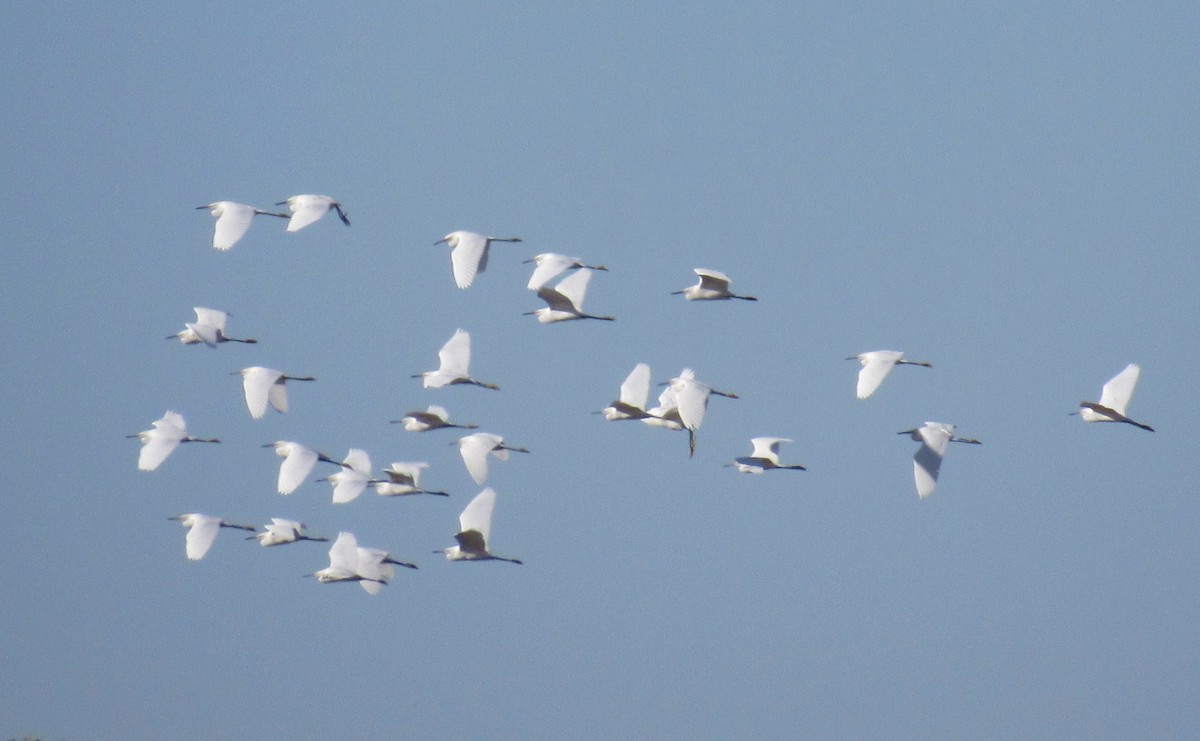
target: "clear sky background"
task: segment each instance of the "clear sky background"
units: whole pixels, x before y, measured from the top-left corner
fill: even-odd
[[[412,738],[1185,737],[1200,734],[1200,467],[1197,405],[1200,11],[1194,3],[928,3],[571,5],[443,3],[301,4],[7,4],[0,39],[5,219],[0,320],[5,492],[0,499],[0,738],[35,733],[54,739]],[[357,586],[300,578],[329,563],[320,543],[264,549],[225,530],[202,562],[183,558],[184,531],[167,516],[197,511],[255,524],[290,516],[331,537],[342,529],[418,564],[372,598]],[[387,422],[433,402],[533,452],[490,467],[498,499],[492,545],[526,564],[445,562],[460,509],[477,493],[445,431],[415,435]],[[361,446],[379,469],[393,460],[428,460],[425,483],[453,496],[331,502],[328,484],[308,482],[288,498],[274,493],[279,460],[263,443],[296,439],[339,457]],[[713,399],[690,461],[684,434],[597,417],[637,361],[662,382],[686,367],[741,400]],[[212,217],[193,207],[225,198],[265,207],[294,193],[327,193],[346,205],[353,227],[329,217],[294,235],[264,218],[228,253],[211,249]],[[585,308],[618,321],[538,325],[523,260],[550,250],[610,266],[593,277]],[[935,496],[920,502],[912,485],[913,441],[895,434],[930,420],[949,422],[985,445],[952,447]],[[1129,412],[1158,431],[1084,423],[1068,414],[1131,361],[1144,369]],[[232,372],[253,364],[318,378],[291,388],[292,411],[251,421]],[[192,434],[221,437],[221,446],[182,446],[154,473],[138,472],[135,434],[170,408],[185,414]],[[474,335],[473,373],[502,387],[426,390],[409,375],[436,367],[436,351],[458,326]],[[524,238],[499,246],[470,290],[454,287],[442,235],[457,228]],[[186,347],[167,341],[199,304],[232,312],[229,333],[261,344]],[[899,368],[871,400],[854,399],[855,353],[897,348],[935,368]],[[795,438],[782,454],[810,470],[746,476],[724,467],[759,434]],[[687,303],[675,295],[701,266],[723,270],[760,302]]]

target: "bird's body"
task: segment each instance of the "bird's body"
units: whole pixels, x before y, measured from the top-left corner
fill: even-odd
[[[544,286],[537,289],[537,296],[547,303],[546,307],[525,313],[536,317],[540,323],[552,323],[569,320],[590,319],[613,321],[613,317],[587,314],[583,312],[582,306],[588,283],[592,274],[591,270],[585,268],[577,271],[561,281],[553,288]]]
[[[649,394],[650,372],[649,366],[644,363],[638,363],[621,384],[618,398],[599,412],[609,421],[630,420],[641,420],[651,416],[646,409]]]
[[[442,496],[449,496],[446,492],[422,489],[419,482],[421,471],[430,465],[425,462],[393,462],[389,468],[384,469],[382,473],[388,476],[389,481],[379,481],[375,483],[376,492],[381,496],[401,496],[423,494]]]
[[[787,470],[807,470],[803,465],[783,465],[779,463],[778,450],[780,443],[787,442],[794,442],[790,439],[778,437],[756,437],[751,439],[753,450],[750,456],[746,456],[735,458],[734,463],[729,465],[736,467],[738,472],[760,474],[768,470],[782,469]]]
[[[719,271],[703,268],[695,268],[693,272],[699,277],[699,282],[695,285],[673,292],[672,295],[683,295],[687,301],[739,299],[749,301],[757,301],[756,297],[736,294],[729,291],[730,278],[725,274]]]
[[[341,531],[329,550],[330,566],[310,574],[321,583],[350,582],[370,582],[374,587],[363,586],[371,595],[378,594],[378,588],[389,581],[394,570],[382,563],[382,559],[377,563],[372,564],[367,559],[360,559],[360,551],[355,537],[352,533]],[[367,567],[360,570],[360,565]]]
[[[280,466],[277,487],[278,493],[285,495],[292,494],[311,472],[317,462],[321,461],[340,465],[337,461],[324,454],[299,443],[290,441],[278,441],[261,446],[263,447],[273,447],[277,455],[284,459]]]
[[[469,373],[471,353],[470,334],[462,329],[458,329],[438,352],[440,364],[439,369],[414,375],[413,377],[422,377],[424,388],[439,388],[449,385],[473,385],[498,391],[498,386],[472,378]]]
[[[167,518],[179,522],[189,530],[186,539],[186,555],[189,560],[201,560],[210,549],[221,528],[230,528],[256,532],[254,526],[236,524],[224,521],[222,518],[196,513],[191,513]]]
[[[291,215],[287,228],[287,232],[295,232],[319,220],[332,210],[336,211],[340,219],[347,226],[351,225],[343,206],[332,198],[323,195],[309,194],[293,195],[275,205],[288,205]]]
[[[324,537],[307,535],[304,531],[306,527],[299,521],[277,518],[272,518],[271,523],[264,526],[264,531],[251,536],[246,539],[257,539],[260,545],[264,547],[274,546],[302,541],[328,542],[328,538]]]
[[[979,440],[954,436],[955,426],[943,423],[926,421],[923,427],[902,431],[897,434],[906,434],[922,444],[913,459],[915,485],[919,498],[924,499],[931,495],[935,489],[941,464],[950,442],[957,442],[971,444],[981,444]]]
[[[166,339],[178,339],[184,345],[202,343],[214,349],[219,343],[232,342],[255,344],[258,340],[251,338],[237,338],[226,336],[225,330],[228,314],[223,311],[202,307],[193,307],[198,319],[193,323],[185,323],[185,329],[175,334],[167,336]]]
[[[218,201],[195,208],[210,210],[216,221],[214,228],[213,248],[223,251],[230,249],[242,238],[250,226],[255,215],[266,215],[289,219],[288,214],[266,211],[244,204],[231,201]]]
[[[372,466],[369,456],[365,450],[351,448],[341,463],[342,469],[324,478],[332,485],[332,503],[337,504],[348,503],[360,496],[368,484],[379,483],[371,478]]]
[[[1100,403],[1088,402],[1080,402],[1080,409],[1076,413],[1086,422],[1117,422],[1126,423],[1148,431],[1155,431],[1150,426],[1127,417],[1125,412],[1135,389],[1140,373],[1140,366],[1130,363],[1127,367],[1103,385]]]
[[[932,367],[930,363],[918,361],[911,361],[903,359],[903,353],[898,351],[879,350],[864,353],[846,358],[848,360],[858,360],[862,367],[859,372],[857,381],[856,394],[858,399],[866,399],[874,393],[896,365],[912,365],[926,367]]]
[[[646,410],[647,416],[640,419],[643,423],[651,426],[674,430],[681,430],[685,428],[680,416],[675,389],[668,384],[659,395],[656,406]]]
[[[461,456],[468,472],[474,481],[478,484],[482,484],[486,481],[488,474],[488,464],[487,457],[489,453],[500,460],[507,460],[509,451],[528,453],[528,449],[503,445],[503,437],[490,433],[480,432],[461,437],[457,442]]]
[[[717,390],[707,384],[696,379],[694,372],[686,367],[678,377],[673,378],[666,383],[675,391],[675,402],[681,424],[689,433],[689,456],[694,455],[695,443],[694,435],[703,422],[709,398],[713,394],[736,399],[736,394]]]
[[[477,429],[478,425],[474,424],[459,424],[450,422],[447,410],[443,407],[436,405],[431,405],[424,411],[410,411],[400,420],[395,420],[391,422],[403,424],[405,431],[420,432],[444,428]]]
[[[253,366],[234,372],[242,376],[245,400],[251,418],[260,419],[265,415],[268,403],[280,413],[285,413],[288,409],[288,400],[285,384],[287,380],[302,381],[314,381],[313,377],[289,376],[278,370],[259,366]]]
[[[471,285],[476,275],[486,270],[490,244],[497,241],[510,242],[521,242],[520,237],[495,237],[458,229],[446,235],[434,244],[447,243],[451,249],[451,259],[453,276],[457,286],[464,289]]]
[[[607,267],[587,265],[581,262],[580,258],[567,256],[555,253],[543,253],[523,262],[527,263],[531,262],[535,263],[535,269],[527,285],[528,290],[537,291],[550,281],[567,270],[584,268],[592,270],[607,271]]]
[[[460,530],[454,537],[458,544],[442,550],[448,560],[463,561],[499,560],[517,564],[523,563],[519,559],[497,556],[488,551],[488,546],[492,516],[495,503],[495,491],[489,487],[481,491],[464,509],[460,515]]]
[[[142,445],[139,455],[138,470],[153,471],[183,442],[195,442],[220,443],[220,439],[193,437],[187,433],[186,422],[182,415],[173,411],[167,411],[162,417],[152,423],[152,429],[143,431],[127,437],[137,437]]]

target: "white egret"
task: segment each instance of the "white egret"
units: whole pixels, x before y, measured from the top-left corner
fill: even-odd
[[[378,594],[382,585],[391,581],[395,574],[394,564],[411,569],[418,569],[418,565],[393,559],[388,552],[381,549],[358,546],[357,551],[358,559],[356,569],[358,574],[364,578],[359,582],[363,589],[372,595]]]
[[[725,274],[719,271],[703,268],[695,268],[693,272],[699,276],[699,282],[695,285],[677,291],[673,291],[671,295],[683,295],[687,301],[702,300],[723,300],[733,298],[750,301],[757,301],[757,297],[734,294],[729,291],[730,278]]]
[[[525,315],[534,315],[540,323],[551,323],[569,320],[590,319],[613,321],[615,317],[592,315],[583,312],[582,305],[592,271],[586,268],[577,271],[561,281],[553,288],[543,286],[537,290],[537,296],[547,303],[546,307],[525,313]]]
[[[926,362],[905,360],[901,351],[879,350],[867,352],[846,358],[848,360],[857,360],[863,365],[858,375],[856,394],[858,399],[865,399],[871,396],[891,372],[896,365],[912,365],[932,368],[931,364]]]
[[[726,464],[737,468],[740,473],[749,473],[760,474],[767,470],[777,469],[794,470],[807,470],[803,465],[780,465],[778,455],[778,449],[781,442],[794,442],[790,439],[779,437],[756,437],[751,439],[753,450],[750,456],[736,457],[733,464]]]
[[[494,237],[468,231],[458,230],[448,234],[433,244],[447,243],[451,249],[451,257],[453,276],[458,287],[465,289],[471,285],[477,273],[484,272],[487,266],[489,247],[492,242],[521,242],[520,237]]]
[[[695,444],[695,433],[702,424],[710,395],[714,394],[735,399],[740,398],[735,394],[718,390],[696,379],[693,371],[686,367],[680,375],[666,382],[675,392],[675,401],[682,426],[689,431],[689,457],[694,456]]]
[[[232,375],[241,375],[243,379],[244,396],[248,410],[252,418],[261,419],[265,414],[268,403],[281,413],[288,412],[288,400],[285,386],[286,380],[301,381],[315,381],[312,376],[289,376],[278,370],[259,366],[252,366],[233,372]]]
[[[377,594],[379,586],[387,583],[394,571],[380,562],[373,564],[367,559],[360,557],[360,551],[355,537],[351,532],[342,531],[329,550],[330,566],[308,575],[315,578],[321,583],[327,583],[351,581],[374,583],[374,587],[363,587],[372,595]],[[360,566],[367,567],[360,570]]]
[[[175,334],[167,336],[166,339],[178,339],[184,345],[203,343],[214,349],[219,343],[228,342],[236,342],[250,344],[255,344],[258,340],[251,338],[237,338],[226,336],[225,330],[228,314],[223,311],[202,307],[193,307],[197,317],[196,323],[185,323],[185,329]]]
[[[646,363],[638,363],[620,386],[618,399],[612,401],[610,405],[599,411],[608,421],[629,420],[643,420],[650,416],[646,409],[647,400],[649,395],[650,369]]]
[[[497,385],[480,381],[469,376],[469,366],[471,354],[470,334],[462,329],[458,329],[439,351],[440,366],[438,370],[414,374],[413,378],[422,377],[424,388],[440,388],[446,385],[468,384],[495,390],[500,389]]]
[[[646,410],[648,415],[640,420],[649,426],[660,427],[672,430],[683,430],[684,426],[679,413],[676,390],[668,384],[659,395],[656,406]]]
[[[461,437],[456,441],[462,458],[469,474],[477,484],[482,484],[486,481],[488,474],[488,464],[487,457],[489,453],[501,460],[508,460],[509,451],[529,453],[526,448],[504,446],[502,437],[491,433],[481,432]]]
[[[194,437],[188,434],[184,417],[177,412],[167,411],[162,417],[152,423],[152,429],[126,436],[130,438],[138,438],[142,445],[139,455],[138,470],[153,471],[182,443],[191,442],[220,443],[219,439]]]
[[[298,521],[272,517],[271,522],[264,526],[264,531],[248,537],[246,539],[257,539],[261,546],[266,547],[274,546],[302,541],[328,542],[328,538],[320,536],[312,536],[305,533],[306,526]]]
[[[980,441],[976,439],[958,437],[954,435],[955,425],[926,421],[923,427],[904,431],[896,434],[907,434],[914,440],[920,442],[921,446],[913,458],[915,483],[918,496],[923,499],[929,496],[934,492],[941,464],[950,442],[957,442],[979,445]]]
[[[378,483],[379,481],[371,478],[372,466],[369,456],[365,450],[351,448],[341,463],[342,470],[321,479],[329,481],[332,487],[332,502],[336,504],[348,503],[359,497],[368,484]]]
[[[1131,363],[1119,373],[1103,385],[1100,403],[1081,401],[1079,410],[1072,414],[1077,414],[1086,422],[1119,422],[1126,423],[1148,431],[1155,431],[1150,426],[1133,420],[1124,414],[1131,399],[1140,374],[1140,366]]]
[[[579,258],[555,253],[543,253],[522,262],[526,263],[535,262],[535,269],[527,285],[528,290],[536,291],[548,282],[567,270],[583,268],[592,270],[607,271],[605,266],[583,264]]]
[[[230,528],[256,532],[256,527],[249,525],[234,524],[217,517],[196,513],[191,513],[167,518],[179,522],[189,530],[186,539],[186,555],[189,560],[201,560],[210,549],[221,528]]]
[[[350,226],[350,222],[342,205],[329,196],[310,194],[303,194],[289,197],[285,200],[274,205],[287,205],[292,213],[287,228],[287,232],[295,232],[317,221],[326,215],[330,210],[335,210],[341,220],[346,226]]]
[[[400,496],[422,494],[442,496],[449,496],[447,492],[422,489],[419,483],[421,471],[430,465],[425,462],[393,462],[389,468],[383,469],[382,473],[388,476],[389,481],[376,481],[375,486],[377,494],[381,496]]]
[[[419,432],[444,428],[477,429],[479,425],[473,424],[459,424],[450,422],[448,412],[443,406],[431,405],[424,411],[408,411],[401,420],[394,420],[390,423],[403,424],[406,431]]]
[[[214,229],[213,248],[224,251],[234,246],[244,235],[250,226],[255,215],[266,215],[289,219],[288,214],[260,210],[252,206],[231,201],[218,201],[195,208],[200,209],[209,209],[216,220]]]
[[[499,560],[522,565],[522,560],[493,555],[488,549],[491,522],[495,501],[495,491],[489,487],[482,490],[468,505],[459,516],[460,530],[454,537],[458,544],[442,550],[448,560],[454,561],[473,560]]]
[[[262,445],[262,447],[272,447],[277,455],[284,459],[280,466],[277,487],[278,492],[282,495],[288,495],[294,492],[310,473],[318,461],[340,465],[337,461],[324,454],[299,443],[291,441],[277,441]]]

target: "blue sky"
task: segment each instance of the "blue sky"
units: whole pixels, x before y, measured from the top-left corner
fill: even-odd
[[[0,499],[0,532],[10,563],[0,574],[0,737],[188,739],[261,737],[728,738],[1188,737],[1200,727],[1197,415],[1193,390],[1200,311],[1196,226],[1199,90],[1194,4],[931,4],[565,6],[549,3],[259,7],[111,4],[99,8],[28,4],[9,7],[0,37],[4,129],[10,133],[0,186],[8,206],[0,304],[8,494]],[[183,530],[166,517],[193,510],[253,523],[293,516],[326,536],[344,529],[419,566],[371,598],[355,585],[319,585],[300,577],[328,564],[319,543],[264,549],[224,532],[202,562],[183,558]],[[414,436],[387,422],[433,402],[534,452],[490,467],[498,498],[493,546],[526,565],[450,563],[430,551],[451,545],[459,511],[477,492],[444,431]],[[327,484],[308,482],[286,499],[273,491],[279,461],[262,443],[297,439],[341,458],[350,446],[368,450],[377,469],[394,460],[429,460],[424,482],[452,496],[330,504]],[[714,399],[689,461],[685,435],[597,417],[637,361],[662,382],[684,367],[741,399]],[[353,227],[328,218],[294,235],[265,219],[228,253],[211,250],[212,219],[194,206],[225,198],[265,207],[296,193],[328,193],[346,205]],[[617,321],[537,325],[525,259],[552,250],[608,265],[591,280],[586,307]],[[985,445],[953,447],[933,498],[919,502],[912,486],[913,442],[894,433],[930,420],[950,422]],[[1085,423],[1067,414],[1130,361],[1143,366],[1130,414],[1158,431]],[[261,364],[319,379],[291,389],[291,412],[250,420],[232,370]],[[185,414],[193,435],[221,437],[221,446],[182,446],[156,472],[138,472],[136,433],[169,408]],[[435,367],[437,349],[460,326],[474,335],[473,372],[503,389],[424,389],[410,375]],[[455,288],[441,236],[458,228],[524,238],[494,247],[488,270],[467,291]],[[258,337],[259,345],[204,348],[164,342],[200,305],[231,311],[230,333]],[[935,366],[898,369],[871,400],[855,400],[853,353],[886,347]],[[760,434],[794,438],[784,457],[810,469],[747,477],[724,467]],[[759,302],[687,303],[668,294],[693,282],[692,267],[722,269]]]

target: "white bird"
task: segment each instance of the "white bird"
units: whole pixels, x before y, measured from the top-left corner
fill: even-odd
[[[218,438],[197,438],[187,434],[185,418],[175,411],[167,411],[162,417],[152,423],[152,429],[126,436],[130,438],[138,438],[142,445],[139,455],[138,470],[153,471],[183,442],[195,442],[220,443]]]
[[[454,537],[458,544],[442,550],[448,560],[454,561],[471,560],[499,560],[522,565],[522,560],[493,555],[488,549],[488,542],[490,538],[490,529],[495,500],[495,491],[489,487],[482,490],[468,505],[459,516],[460,530]]]
[[[282,371],[254,365],[231,373],[242,376],[245,400],[251,418],[260,419],[265,415],[268,403],[281,413],[288,412],[288,400],[285,386],[286,380],[301,381],[312,381],[316,379],[310,376],[301,377],[285,375]]]
[[[231,201],[218,201],[195,208],[200,209],[209,209],[216,220],[214,229],[213,248],[224,251],[230,249],[242,238],[250,226],[255,215],[266,215],[289,219],[288,214],[260,210],[252,206]]]
[[[262,445],[262,447],[273,447],[277,455],[284,459],[280,466],[277,487],[278,492],[282,495],[288,495],[294,492],[311,472],[315,465],[319,461],[340,465],[337,461],[326,455],[297,442],[280,440]]]
[[[264,526],[264,531],[248,537],[246,539],[257,539],[261,546],[266,547],[274,546],[302,541],[328,542],[328,538],[320,536],[311,536],[304,533],[305,526],[298,521],[272,517],[271,522]]]
[[[646,409],[649,394],[650,368],[646,363],[638,363],[620,386],[618,399],[612,401],[610,405],[599,411],[608,421],[629,420],[643,420],[650,416]]]
[[[471,353],[470,334],[462,329],[458,329],[439,351],[440,366],[438,370],[414,374],[413,378],[422,377],[424,388],[440,388],[446,385],[468,384],[495,390],[500,388],[494,384],[483,382],[469,376],[469,368]]]
[[[858,375],[856,394],[858,399],[865,399],[871,396],[891,372],[896,365],[912,365],[932,368],[932,364],[925,362],[904,360],[902,351],[879,350],[867,352],[846,358],[848,360],[857,360],[863,365]]]
[[[676,390],[668,384],[659,395],[656,406],[646,410],[648,415],[640,420],[644,423],[651,426],[674,430],[683,430],[684,426],[679,413]]]
[[[443,407],[436,405],[431,405],[424,411],[408,411],[401,420],[394,420],[390,422],[403,424],[406,431],[419,432],[444,428],[477,429],[479,425],[473,424],[459,424],[450,422],[447,410]]]
[[[981,441],[970,438],[961,438],[954,435],[955,425],[926,421],[923,427],[904,431],[897,434],[906,434],[916,441],[921,442],[921,446],[913,457],[915,483],[918,496],[923,499],[929,496],[934,492],[941,464],[950,442],[958,442],[979,445]]]
[[[590,319],[613,321],[615,317],[594,315],[583,313],[582,306],[588,283],[593,272],[587,268],[576,271],[552,288],[544,286],[537,290],[537,296],[547,303],[547,306],[523,314],[535,316],[540,323],[551,323],[569,320]]]
[[[421,494],[444,496],[449,496],[447,492],[422,489],[419,483],[421,471],[430,465],[425,462],[393,462],[389,468],[383,469],[382,473],[388,476],[389,481],[376,481],[375,486],[377,494],[381,496],[399,496]]]
[[[519,237],[494,237],[468,231],[458,230],[448,234],[433,244],[447,243],[451,249],[451,257],[453,276],[458,287],[465,289],[471,285],[477,273],[484,272],[486,268],[490,243],[499,241],[506,242],[522,242]]]
[[[358,559],[356,569],[358,574],[364,578],[359,583],[365,591],[372,595],[378,594],[382,585],[391,581],[395,572],[393,565],[398,565],[415,570],[419,567],[414,564],[393,559],[388,552],[380,549],[357,546],[357,553]]]
[[[735,399],[739,397],[735,394],[718,390],[696,379],[693,371],[686,367],[678,377],[673,378],[666,382],[675,392],[675,399],[681,424],[689,433],[689,457],[694,456],[695,442],[694,432],[702,425],[710,395],[714,394]]]
[[[373,567],[361,557],[355,536],[351,533],[342,531],[329,550],[330,565],[309,575],[315,578],[321,583],[328,583],[349,581],[372,582],[375,587],[365,589],[371,594],[376,594],[380,585],[386,584],[391,577],[391,570],[379,563]],[[360,565],[369,567],[360,570]]]
[[[733,298],[751,301],[757,301],[757,297],[734,294],[729,291],[730,278],[725,274],[719,271],[702,268],[695,268],[693,272],[699,276],[699,282],[695,285],[677,291],[673,291],[671,295],[683,295],[687,301],[702,300],[723,300]]]
[[[779,437],[756,437],[751,439],[753,450],[750,456],[736,457],[733,464],[726,464],[735,467],[741,473],[749,473],[760,474],[767,470],[777,469],[798,470],[807,470],[803,465],[780,465],[778,455],[778,449],[781,442],[794,442],[790,439]]]
[[[368,484],[378,483],[379,481],[371,478],[372,466],[369,456],[364,450],[351,448],[341,463],[342,470],[321,479],[329,481],[332,487],[332,502],[336,504],[348,503],[360,496]]]
[[[487,457],[489,453],[501,460],[508,460],[509,451],[529,453],[526,448],[504,446],[502,437],[491,433],[481,432],[461,437],[456,441],[462,458],[469,474],[477,484],[482,484],[486,481],[488,474],[488,464]]]
[[[295,232],[317,221],[326,215],[330,210],[335,210],[341,220],[346,226],[350,226],[350,222],[346,213],[341,204],[328,196],[311,194],[303,194],[289,197],[285,200],[274,205],[288,205],[292,215],[287,226],[287,232]]]
[[[202,343],[214,348],[220,343],[227,342],[236,342],[250,344],[255,344],[258,340],[251,338],[237,338],[226,336],[225,330],[228,314],[223,311],[202,307],[193,307],[197,317],[196,323],[185,323],[185,329],[175,334],[167,336],[166,339],[178,339],[184,345]]]
[[[605,266],[584,265],[579,258],[555,253],[543,253],[522,262],[526,263],[535,262],[535,269],[527,285],[528,290],[536,291],[551,280],[567,270],[583,268],[593,270],[608,271]]]
[[[221,528],[231,528],[255,532],[256,528],[249,525],[243,525],[226,522],[222,518],[196,513],[191,513],[167,518],[179,522],[189,530],[186,539],[186,555],[189,560],[201,560],[210,549]]]
[[[1127,417],[1125,413],[1134,391],[1140,374],[1140,366],[1131,363],[1119,373],[1103,385],[1100,403],[1081,401],[1079,410],[1072,414],[1077,414],[1086,422],[1120,422],[1127,423],[1148,431],[1154,431],[1152,427]]]

